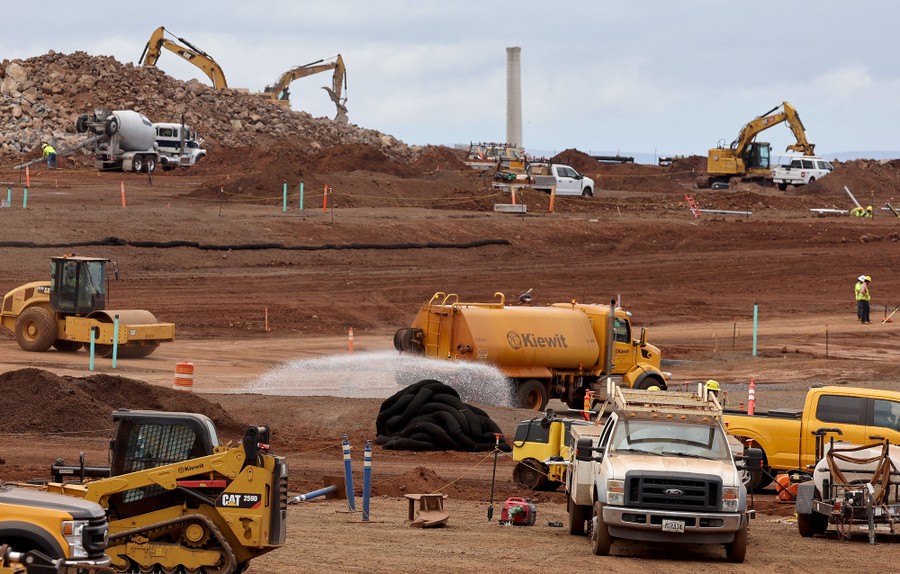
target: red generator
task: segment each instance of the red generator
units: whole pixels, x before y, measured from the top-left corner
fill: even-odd
[[[527,526],[534,525],[536,518],[536,507],[529,499],[518,497],[512,497],[507,499],[502,510],[501,515],[500,524],[505,525]]]

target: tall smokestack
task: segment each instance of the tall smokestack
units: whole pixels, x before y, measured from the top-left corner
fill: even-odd
[[[521,47],[507,47],[507,109],[506,142],[517,147],[523,147],[521,99]]]

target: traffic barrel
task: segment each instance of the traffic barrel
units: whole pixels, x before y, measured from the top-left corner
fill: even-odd
[[[176,390],[191,392],[193,387],[194,367],[192,363],[188,362],[181,362],[176,364],[174,384],[173,388]]]

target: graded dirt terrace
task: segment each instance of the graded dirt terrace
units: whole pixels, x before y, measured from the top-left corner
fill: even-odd
[[[510,300],[531,287],[537,304],[574,300],[603,303],[617,297],[672,364],[673,384],[717,378],[729,394],[729,405],[745,401],[748,380],[757,382],[758,409],[800,405],[807,386],[816,382],[897,388],[900,313],[881,323],[900,302],[898,219],[879,210],[874,219],[815,215],[813,207],[847,208],[846,184],[879,207],[890,200],[897,169],[887,164],[848,164],[813,189],[781,191],[746,183],[718,192],[691,189],[692,167],[594,166],[601,189],[593,198],[556,198],[553,214],[546,195],[524,190],[517,198],[529,206],[526,216],[494,213],[491,206],[510,200],[481,176],[440,163],[402,173],[352,169],[352,161],[315,176],[333,187],[332,206],[324,211],[322,193],[307,180],[304,210],[299,209],[297,165],[285,156],[269,165],[256,165],[253,152],[233,151],[192,172],[157,173],[148,187],[146,176],[94,172],[81,166],[51,172],[35,168],[25,210],[19,173],[1,172],[12,191],[12,207],[0,210],[0,255],[5,263],[1,292],[47,275],[49,256],[69,252],[110,258],[118,263],[119,279],[109,284],[109,309],[146,309],[177,326],[177,339],[144,360],[99,361],[91,374],[85,352],[30,354],[20,350],[10,332],[0,331],[0,358],[6,411],[15,413],[0,432],[0,476],[7,481],[46,476],[54,458],[105,460],[109,428],[102,425],[112,407],[211,409],[226,439],[237,439],[244,424],[271,424],[274,451],[289,458],[292,494],[319,488],[325,475],[341,474],[340,435],[350,434],[360,488],[362,444],[374,436],[374,420],[385,392],[378,373],[340,370],[361,361],[380,365],[393,351],[391,337],[435,291],[458,293],[461,300],[487,301],[500,291]],[[775,503],[771,492],[755,497],[760,516],[752,523],[747,563],[727,565],[722,549],[615,543],[612,558],[591,557],[588,542],[549,524],[566,521],[563,493],[528,493],[511,483],[512,459],[498,456],[493,522],[486,521],[493,465],[490,453],[384,451],[374,446],[372,522],[365,525],[338,500],[289,507],[288,545],[253,562],[250,572],[301,572],[544,571],[549,563],[622,572],[767,571],[837,571],[893,567],[897,538],[879,534],[880,545],[798,537],[790,506]],[[448,529],[417,531],[406,526],[404,493],[447,492]],[[538,524],[529,528],[499,527],[496,518],[507,496],[534,496],[538,507]],[[861,273],[873,276],[873,324],[861,325],[854,319],[853,282]],[[296,385],[267,390],[252,385],[258,376],[295,359]],[[168,393],[177,361],[193,361],[196,378],[192,395]],[[508,436],[531,412],[487,404],[483,406]],[[311,397],[305,360],[339,358],[316,386],[332,390]],[[683,194],[688,193],[705,209],[751,211],[752,215],[691,214]],[[63,383],[20,368],[79,378],[98,376],[70,392]],[[753,356],[753,304],[758,305],[757,354]],[[180,242],[199,246],[145,247],[141,242]],[[283,180],[289,180],[288,210],[281,208]],[[353,363],[349,363],[349,328],[354,330]]]

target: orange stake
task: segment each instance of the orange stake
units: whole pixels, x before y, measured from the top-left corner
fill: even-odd
[[[549,203],[549,212],[552,213],[554,212],[554,206],[556,187],[555,185],[551,186],[551,187]]]
[[[120,182],[120,186],[121,202],[122,208],[126,208],[126,201],[125,194],[124,181]]]
[[[354,343],[354,339],[353,330],[351,326],[348,331],[348,342],[349,354],[353,354]]]
[[[328,193],[328,186],[326,185],[324,186],[323,197],[323,213],[327,213]]]
[[[30,180],[30,171],[29,167],[26,167],[26,187],[30,188],[31,187]]]

